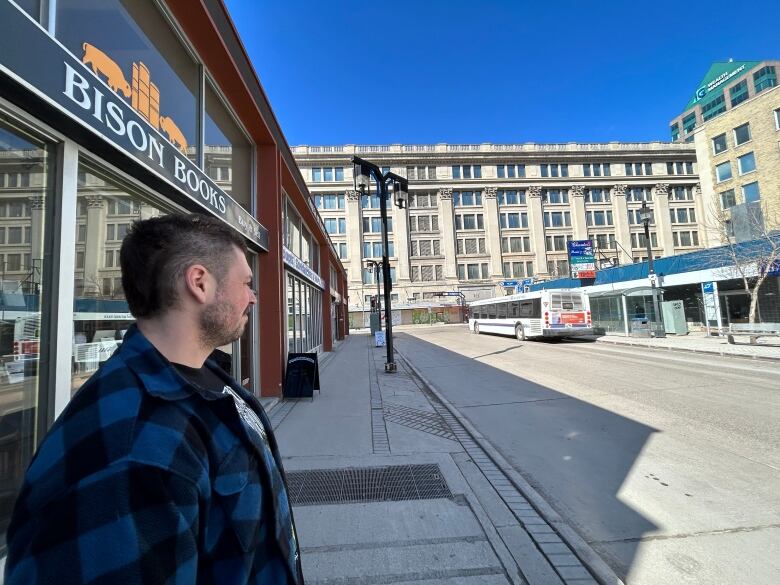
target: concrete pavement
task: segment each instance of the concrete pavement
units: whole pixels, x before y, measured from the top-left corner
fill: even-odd
[[[268,405],[287,471],[301,545],[304,573],[309,585],[366,585],[390,583],[423,585],[568,584],[621,583],[611,570],[569,529],[519,477],[479,433],[425,385],[401,357],[397,357],[398,373],[384,373],[385,348],[373,348],[372,337],[360,333],[349,336],[321,365],[322,393],[315,393],[314,400],[288,401]]]

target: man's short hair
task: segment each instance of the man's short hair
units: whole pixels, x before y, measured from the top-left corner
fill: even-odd
[[[243,238],[219,219],[201,214],[172,214],[134,222],[123,241],[120,254],[123,288],[130,311],[135,318],[146,318],[156,316],[173,307],[178,300],[177,288],[188,267],[200,263],[220,281],[230,268],[234,246],[246,253],[247,249]]]

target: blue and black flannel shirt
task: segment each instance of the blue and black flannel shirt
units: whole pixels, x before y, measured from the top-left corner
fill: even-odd
[[[208,392],[189,384],[133,325],[127,333],[119,350],[83,385],[49,431],[29,466],[7,533],[6,585],[127,584],[303,584],[297,541],[280,458],[270,423],[258,401],[211,362],[208,366],[254,410],[267,430],[267,441],[256,441],[242,421],[231,393]]]

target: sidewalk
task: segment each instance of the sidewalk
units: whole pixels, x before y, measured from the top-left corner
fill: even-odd
[[[392,583],[402,585],[503,585],[512,584],[551,585],[620,584],[619,580],[561,520],[476,432],[429,389],[397,352],[398,372],[385,374],[386,347],[374,348],[369,334],[352,334],[321,366],[322,393],[315,393],[314,400],[289,401],[273,404],[269,415],[281,447],[301,544],[304,573],[308,585],[367,585]]]
[[[758,345],[750,345],[746,336],[736,336],[736,344],[729,344],[725,337],[707,336],[706,333],[693,332],[686,335],[668,335],[663,338],[636,338],[613,334],[592,338],[598,343],[605,343],[617,345],[627,345],[647,347],[652,349],[702,353],[753,359],[780,360],[780,341],[776,338],[760,338]]]

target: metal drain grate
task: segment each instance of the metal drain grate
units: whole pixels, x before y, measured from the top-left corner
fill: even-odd
[[[451,498],[452,495],[437,464],[426,464],[360,468],[294,471],[287,473],[288,487],[292,505],[309,505],[347,503]]]

